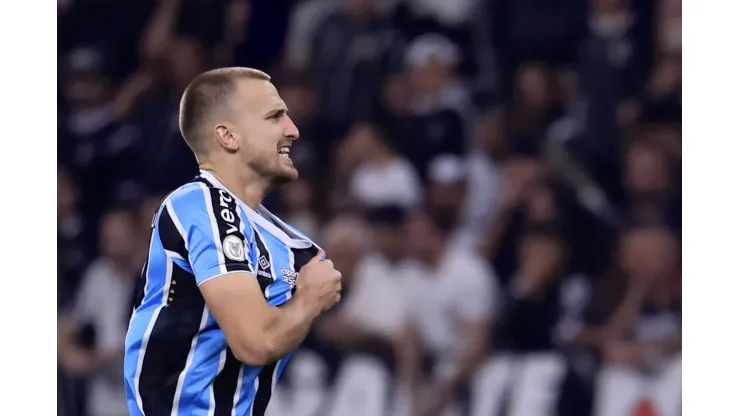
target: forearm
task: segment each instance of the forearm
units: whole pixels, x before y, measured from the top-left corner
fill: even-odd
[[[312,323],[321,312],[321,307],[317,304],[312,304],[305,301],[299,294],[290,300],[283,308],[275,308],[275,312],[264,328],[265,340],[269,357],[269,361],[274,361],[282,357],[297,347],[304,340],[307,335]]]
[[[394,344],[394,348],[396,352],[396,364],[399,370],[399,376],[400,380],[410,386],[415,385],[419,379],[421,364],[421,357],[418,345],[416,339],[407,335],[407,336],[395,339]]]
[[[601,347],[604,341],[604,332],[602,328],[594,326],[586,326],[576,337],[574,341],[576,344],[585,347],[596,348]]]
[[[145,60],[153,60],[161,57],[172,39],[173,32],[181,5],[181,0],[162,0],[155,10],[153,17],[150,21],[141,39],[140,54]]]
[[[58,324],[57,335],[57,352],[60,357],[72,351],[81,349],[81,348],[75,337],[75,327],[68,320],[63,319],[62,318]]]
[[[506,229],[513,219],[515,211],[514,207],[504,206],[498,214],[492,224],[488,232],[489,237],[481,244],[480,251],[485,258],[494,258],[498,252]]]
[[[682,336],[680,332],[676,335],[672,336],[662,339],[654,341],[644,343],[643,346],[647,351],[651,351],[663,356],[668,356],[680,352],[682,349]]]
[[[626,337],[630,332],[634,326],[639,316],[639,311],[644,301],[646,295],[644,287],[636,285],[632,285],[628,290],[623,300],[613,315],[608,322],[605,331],[607,337],[614,339],[620,339]]]
[[[485,337],[476,335],[476,339],[471,340],[456,363],[450,368],[449,373],[443,375],[449,384],[456,385],[467,380],[483,359],[487,351],[487,343]]]
[[[364,353],[382,358],[393,357],[393,346],[389,341],[381,336],[368,333],[364,333],[352,346],[352,350],[357,352]]]

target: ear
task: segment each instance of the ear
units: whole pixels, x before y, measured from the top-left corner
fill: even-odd
[[[227,124],[217,124],[214,128],[214,133],[216,140],[220,146],[228,150],[229,151],[234,152],[239,149],[239,144],[237,139],[234,134],[234,126]]]

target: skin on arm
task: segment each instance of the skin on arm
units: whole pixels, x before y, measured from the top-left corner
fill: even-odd
[[[454,386],[468,379],[485,356],[488,350],[491,324],[490,319],[483,319],[475,322],[466,323],[464,330],[466,345],[460,358],[455,367],[455,371],[450,374],[445,382]]]
[[[162,57],[165,53],[172,40],[182,4],[182,0],[160,0],[157,5],[140,41],[139,50],[140,57],[145,61],[153,61]]]
[[[77,327],[69,317],[61,317],[58,322],[57,339],[57,351],[60,364],[69,372],[75,375],[85,375],[91,372],[96,366],[96,359],[95,354],[91,351],[82,347],[77,341],[75,337]]]
[[[407,324],[404,329],[395,336],[393,341],[396,354],[396,361],[399,372],[399,377],[402,382],[411,387],[416,386],[420,379],[421,367],[421,349],[419,337],[412,325]]]
[[[254,231],[249,223],[243,223],[238,213],[235,198],[223,190],[201,186],[168,201],[160,217],[157,229],[167,246],[175,246],[168,238],[174,238],[174,225],[188,251],[188,259],[200,291],[223,332],[236,358],[249,365],[263,366],[279,358],[297,346],[305,337],[311,323],[322,311],[338,301],[341,288],[341,274],[334,269],[331,260],[321,261],[325,254],[322,250],[301,269],[296,284],[296,295],[285,305],[279,308],[271,306],[267,303],[253,270],[259,256]],[[223,249],[229,243],[228,250]]]
[[[339,311],[337,311],[322,318],[316,329],[317,335],[323,339],[345,351],[349,351],[363,353],[384,357],[393,355],[393,346],[390,340],[380,334],[365,329]]]
[[[236,358],[249,365],[263,366],[280,358],[297,347],[306,336],[311,324],[326,306],[326,297],[313,296],[313,292],[305,293],[298,289],[296,295],[284,306],[280,308],[269,305],[265,300],[255,276],[248,272],[237,272],[223,275],[203,283],[200,288],[208,306],[225,335]],[[309,264],[317,264],[324,253],[320,253]]]
[[[94,351],[84,347],[79,342],[77,336],[81,322],[86,322],[95,311],[89,300],[93,297],[92,284],[96,276],[91,276],[89,270],[83,278],[81,286],[71,310],[61,313],[58,320],[57,335],[57,350],[60,363],[67,371],[76,375],[85,375],[93,371],[97,365],[97,358]]]
[[[471,376],[488,352],[492,321],[495,308],[495,302],[498,292],[495,275],[489,266],[479,257],[467,259],[464,269],[459,271],[464,274],[460,277],[461,283],[457,288],[456,300],[457,304],[456,311],[459,341],[462,345],[460,353],[452,360],[444,364],[433,383],[431,399],[427,406],[427,414],[436,414],[442,410],[453,397],[458,387],[464,384]]]

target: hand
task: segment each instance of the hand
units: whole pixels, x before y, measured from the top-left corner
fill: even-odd
[[[538,176],[540,172],[540,165],[534,160],[523,159],[507,163],[502,169],[505,189],[504,193],[503,202],[504,206],[511,207],[518,205],[522,198],[526,189]]]
[[[438,416],[444,413],[445,409],[453,395],[454,388],[453,384],[442,381],[438,381],[433,384],[420,395],[418,394],[414,397],[410,412],[412,416]]]
[[[76,376],[83,376],[92,372],[96,365],[96,360],[94,354],[87,350],[80,348],[73,348],[63,354],[59,357],[61,363],[65,370]]]
[[[224,18],[225,38],[230,45],[237,45],[243,41],[246,35],[246,31],[249,21],[251,11],[250,2],[242,0],[232,0],[227,4]]]
[[[611,364],[630,366],[634,366],[639,364],[642,358],[642,351],[636,343],[633,343],[621,341],[614,341],[606,344],[604,348],[604,356],[606,361]]]
[[[342,317],[334,314],[318,322],[316,326],[316,332],[318,336],[341,347],[350,347],[362,338],[362,331],[357,327]]]
[[[332,260],[322,260],[325,254],[323,250],[319,250],[318,254],[300,269],[297,279],[296,286],[296,294],[302,296],[307,300],[318,305],[324,311],[329,309],[341,300],[341,273],[335,269]]]
[[[431,394],[429,398],[427,412],[425,413],[429,416],[436,416],[444,413],[445,409],[452,398],[454,390],[453,384],[442,381],[443,382],[438,382],[433,385],[431,390]]]

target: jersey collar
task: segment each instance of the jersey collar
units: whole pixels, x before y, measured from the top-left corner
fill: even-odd
[[[288,225],[260,204],[256,211],[250,207],[236,196],[211,173],[204,170],[200,170],[200,175],[214,186],[222,189],[227,192],[235,199],[246,214],[249,220],[258,225],[277,238],[289,247],[299,249],[306,249],[313,246],[312,241],[293,228]],[[285,230],[290,230],[295,237],[290,236]],[[275,222],[281,226],[278,227]]]

